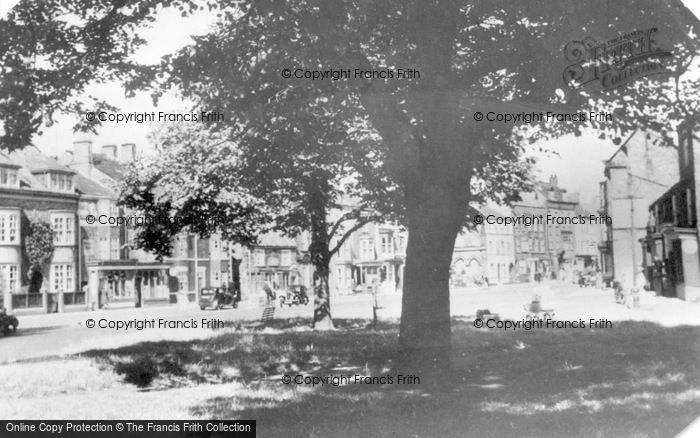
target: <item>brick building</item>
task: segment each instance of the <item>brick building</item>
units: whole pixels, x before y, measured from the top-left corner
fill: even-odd
[[[75,172],[52,159],[43,155],[35,147],[30,147],[7,155],[0,152],[0,295],[3,300],[3,305],[9,309],[34,309],[41,311],[84,303],[84,297],[80,295],[78,278],[80,266],[79,261],[77,219],[79,196],[74,191]],[[26,252],[26,241],[29,231],[28,222],[43,222],[49,224],[54,232],[53,255],[48,265],[41,268],[41,280],[30,285],[28,276],[29,264]]]
[[[242,291],[244,298],[265,299],[264,287],[267,282],[273,289],[284,290],[293,285],[303,285],[310,287],[312,283],[312,269],[306,251],[308,244],[305,234],[294,239],[277,233],[269,233],[260,237],[258,245],[251,248],[245,248],[235,244],[233,258],[238,267],[237,273],[240,277]]]
[[[331,269],[330,282],[331,290],[341,293],[349,293],[353,291],[368,291],[376,285],[386,291],[396,291],[402,288],[403,271],[407,238],[406,231],[400,226],[387,223],[375,224],[371,223],[365,225],[351,235],[345,242],[331,260]]]

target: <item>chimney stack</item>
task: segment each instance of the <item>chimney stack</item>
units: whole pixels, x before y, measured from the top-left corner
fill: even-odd
[[[119,156],[118,158],[120,162],[125,163],[134,161],[135,153],[135,144],[131,143],[125,143],[120,146],[119,152]]]
[[[82,140],[73,142],[73,153],[74,157],[72,167],[79,172],[89,177],[90,177],[93,164],[92,140]]]
[[[117,159],[117,145],[111,144],[107,145],[103,145],[102,147],[102,151],[104,155],[106,155],[107,158],[112,159]]]

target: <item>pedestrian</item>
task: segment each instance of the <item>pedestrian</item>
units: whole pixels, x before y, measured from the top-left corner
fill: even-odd
[[[107,308],[109,303],[109,295],[107,291],[103,289],[102,289],[99,294],[101,298],[101,308]]]
[[[274,303],[275,297],[275,293],[272,288],[268,282],[265,282],[263,288],[266,294],[267,300],[268,305],[272,303]]]

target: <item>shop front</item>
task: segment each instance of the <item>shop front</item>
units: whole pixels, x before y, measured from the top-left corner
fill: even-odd
[[[87,265],[88,277],[88,285],[89,307],[94,308],[137,307],[170,303],[169,271],[170,265],[163,263],[144,263],[124,261],[117,263],[111,262],[99,262]]]

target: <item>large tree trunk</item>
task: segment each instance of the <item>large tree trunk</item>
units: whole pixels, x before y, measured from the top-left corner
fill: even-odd
[[[313,328],[317,330],[327,330],[334,329],[331,313],[329,279],[331,257],[329,248],[330,242],[329,231],[327,225],[327,195],[330,190],[327,178],[317,176],[308,188],[309,198],[309,208],[311,235],[311,240],[309,250],[312,264],[314,268],[313,280],[314,298],[314,307]]]
[[[320,265],[314,265],[314,309],[313,328],[317,330],[331,330],[335,328],[333,322],[331,314],[329,280],[329,268],[328,263],[320,263]]]
[[[455,239],[461,228],[466,214],[466,196],[455,194],[455,187],[442,187],[430,184],[410,186],[406,192],[409,229],[405,268],[400,331],[400,344],[402,352],[402,366],[411,368],[415,372],[438,375],[450,366],[451,325],[449,291],[449,274]]]

